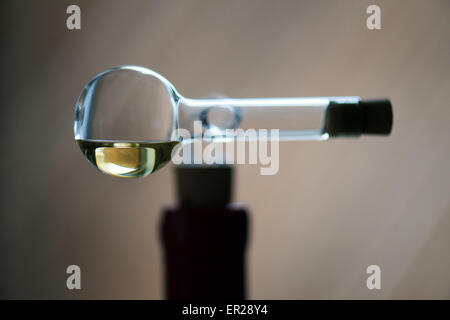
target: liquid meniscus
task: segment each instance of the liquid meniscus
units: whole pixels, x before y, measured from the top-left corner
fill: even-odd
[[[172,149],[180,143],[176,141],[160,142],[151,143],[147,142],[121,141],[97,140],[76,140],[83,153],[90,162],[102,172],[115,177],[132,178],[144,177],[164,166],[171,158]]]

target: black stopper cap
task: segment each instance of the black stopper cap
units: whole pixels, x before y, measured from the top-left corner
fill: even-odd
[[[324,132],[328,133],[330,137],[349,136],[358,136],[362,134],[371,134],[388,135],[391,131],[393,120],[393,116],[392,107],[390,101],[386,99],[374,100],[361,101],[358,103],[350,103],[330,102],[326,112]]]
[[[377,134],[386,135],[390,134],[392,128],[393,120],[393,115],[392,106],[390,101],[386,99],[381,99],[379,100],[369,100],[360,102],[364,116],[363,125],[363,134]]]

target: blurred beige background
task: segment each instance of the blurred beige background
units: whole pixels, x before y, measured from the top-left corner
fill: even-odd
[[[394,107],[394,127],[390,138],[371,137],[318,142],[282,143],[280,147],[280,172],[274,176],[260,176],[258,166],[239,166],[236,171],[235,201],[246,202],[251,210],[251,239],[248,257],[249,299],[450,298],[450,36],[450,1],[363,1],[357,0],[327,1],[191,0],[169,1],[77,1],[1,1],[1,132],[2,137],[0,211],[0,297],[5,298],[163,298],[161,253],[157,230],[160,208],[175,202],[172,167],[168,167],[143,180],[119,180],[97,173],[82,156],[74,140],[72,131],[74,104],[84,84],[94,75],[111,66],[125,64],[143,65],[162,73],[187,97],[200,97],[215,92],[234,97],[357,95],[365,98],[390,97]],[[65,268],[72,263],[82,268],[82,291],[67,291]],[[79,4],[82,12],[82,31],[67,31],[65,24],[68,4]],[[382,30],[371,31],[366,28],[366,7],[373,2],[381,6]],[[366,267],[372,264],[380,265],[382,270],[382,290],[366,289]]]

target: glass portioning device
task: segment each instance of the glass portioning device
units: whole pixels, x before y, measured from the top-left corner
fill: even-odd
[[[393,118],[391,103],[387,100],[361,100],[357,97],[246,98],[242,99],[222,98],[193,99],[182,96],[169,81],[159,74],[146,68],[137,66],[119,66],[107,70],[94,77],[84,88],[76,104],[74,124],[74,136],[83,153],[92,164],[106,174],[121,177],[143,177],[157,170],[170,160],[172,149],[180,143],[188,143],[205,138],[208,130],[208,138],[218,142],[233,139],[242,139],[240,135],[233,136],[233,132],[241,130],[255,129],[257,139],[261,129],[279,129],[279,140],[326,140],[330,138],[345,136],[358,136],[362,134],[390,134]],[[184,135],[172,134],[178,129],[184,129]],[[196,124],[201,123],[201,130],[196,130]]]

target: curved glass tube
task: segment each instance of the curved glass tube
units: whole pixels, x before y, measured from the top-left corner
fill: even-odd
[[[198,132],[194,132],[193,126],[195,121],[201,121],[204,131],[213,129],[214,134],[213,139],[218,141],[232,137],[239,139],[240,135],[233,135],[232,131],[227,129],[255,130],[257,134],[263,129],[269,130],[274,129],[279,130],[279,140],[325,140],[329,138],[325,125],[327,108],[331,102],[357,105],[360,101],[359,97],[325,97],[293,98],[251,98],[235,99],[227,98],[205,99],[191,99],[180,96],[177,106],[178,116],[177,127],[189,130],[193,138],[200,136]]]
[[[246,98],[242,99],[222,98],[193,99],[182,96],[168,80],[154,71],[138,66],[122,66],[109,69],[96,76],[85,86],[76,104],[74,126],[74,136],[82,151],[92,164],[105,173],[123,177],[144,176],[156,170],[169,161],[172,149],[179,143],[189,143],[199,139],[219,141],[259,139],[261,131],[265,133],[263,139],[296,140],[325,140],[331,137],[344,136],[357,136],[363,133],[389,133],[392,123],[392,110],[388,100],[364,102],[357,97],[262,98]]]

